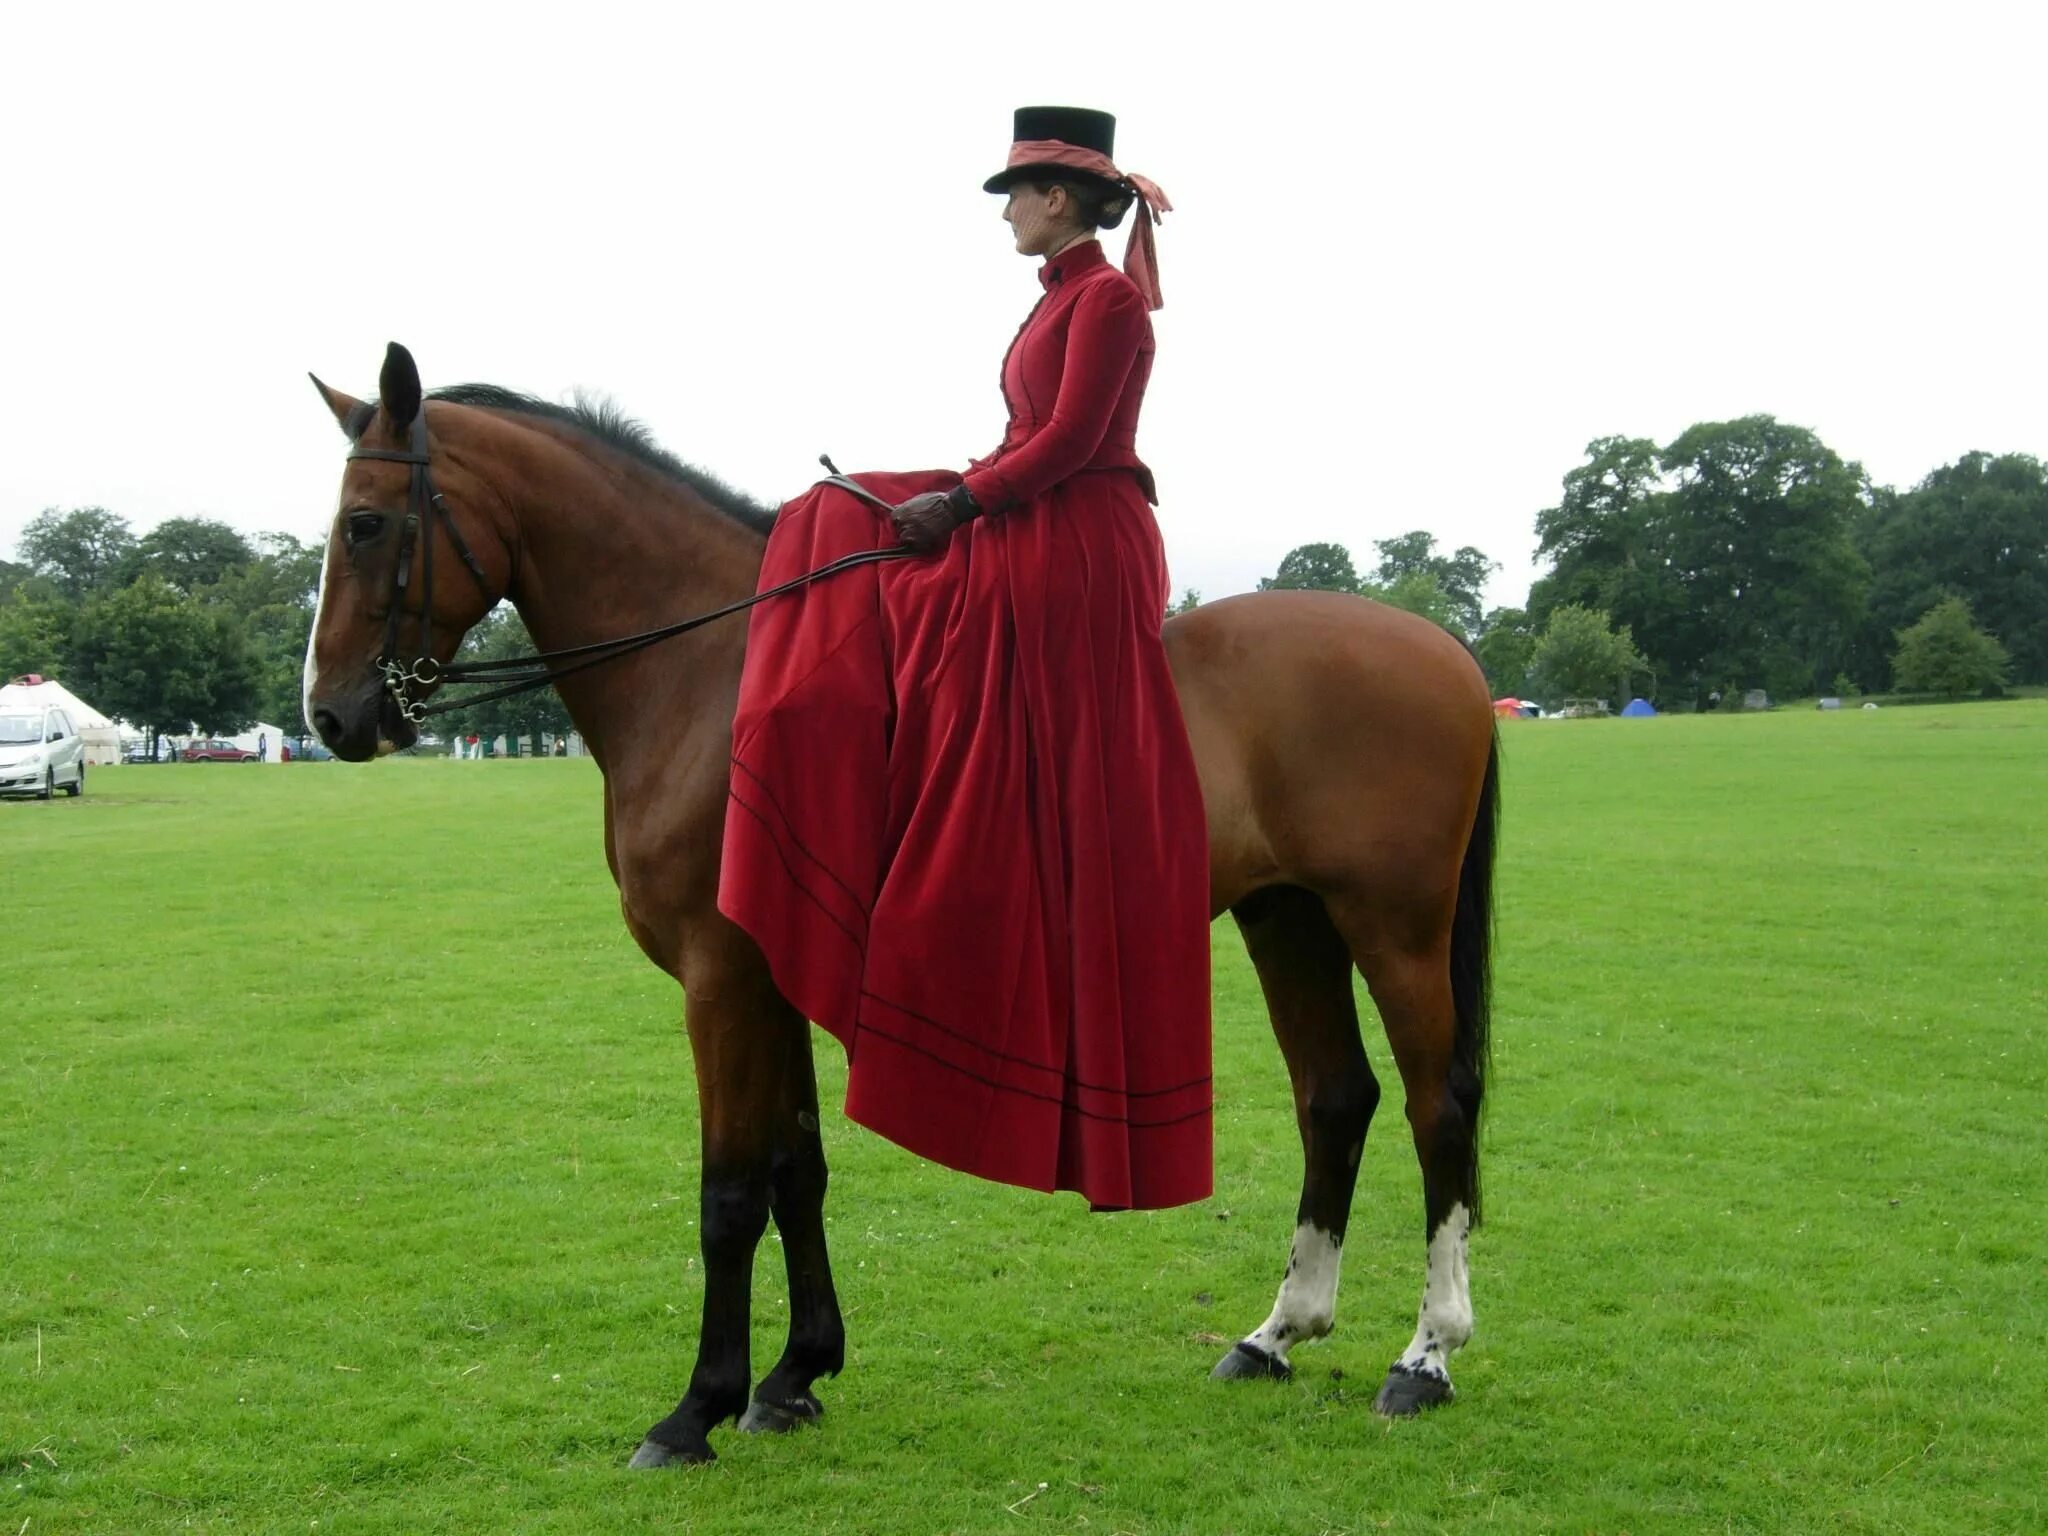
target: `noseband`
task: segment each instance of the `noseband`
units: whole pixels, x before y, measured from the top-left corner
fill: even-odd
[[[645,632],[594,643],[495,661],[438,663],[432,652],[433,532],[437,517],[489,608],[499,602],[432,480],[423,405],[413,419],[407,451],[355,447],[346,457],[409,464],[408,504],[378,667],[386,690],[405,719],[417,728],[429,717],[545,687],[564,675],[606,662],[752,607],[848,569],[917,556],[920,552],[906,545],[857,552],[724,607]],[[398,655],[398,629],[410,583],[416,539],[420,564],[419,653],[410,663]],[[840,472],[827,456],[820,457],[829,474],[824,481],[858,498],[887,517],[892,506]],[[433,703],[411,697],[411,689],[433,690],[441,684],[465,682],[498,685],[465,698]]]
[[[432,627],[434,522],[437,516],[489,607],[498,601],[432,480],[424,406],[414,413],[408,451],[356,447],[346,456],[351,460],[380,460],[410,465],[408,503],[387,618],[383,648],[377,663],[386,687],[403,716],[417,727],[428,713],[425,703],[409,698],[410,687],[431,688],[444,674],[434,656]],[[410,663],[399,658],[398,631],[411,578],[416,538],[420,549],[419,655]]]

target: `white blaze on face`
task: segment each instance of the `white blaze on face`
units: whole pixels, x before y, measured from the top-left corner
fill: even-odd
[[[1432,1234],[1429,1242],[1426,1282],[1414,1338],[1399,1360],[1397,1369],[1433,1375],[1448,1381],[1449,1356],[1468,1341],[1474,1329],[1467,1261],[1467,1237],[1470,1226],[1469,1211],[1458,1202]]]
[[[307,729],[317,735],[312,718],[314,693],[318,679],[316,649],[321,629],[327,581],[327,556],[323,548],[315,612],[308,640],[302,675],[302,713]]]
[[[1291,1346],[1304,1339],[1317,1339],[1327,1335],[1332,1327],[1341,1256],[1341,1241],[1318,1227],[1303,1222],[1294,1233],[1288,1269],[1270,1316],[1245,1342],[1283,1360]]]

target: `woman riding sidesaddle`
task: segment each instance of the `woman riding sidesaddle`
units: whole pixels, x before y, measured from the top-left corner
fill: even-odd
[[[1169,588],[1151,473],[1135,451],[1139,414],[1155,351],[1149,314],[1160,306],[1152,225],[1169,204],[1155,185],[1114,165],[1114,119],[1101,111],[1040,107],[1018,110],[1007,167],[991,179],[1021,254],[1041,258],[1042,295],[1012,341],[1001,372],[1009,423],[998,448],[966,469],[856,476],[892,513],[826,484],[782,508],[759,579],[763,589],[853,552],[907,543],[925,556],[860,568],[753,610],[735,730],[719,907],[760,945],[782,994],[848,1050],[847,1115],[919,1155],[977,1175],[1040,1190],[1075,1189],[1100,1208],[1164,1208],[1211,1193],[1208,862],[1202,797],[1160,634]],[[1123,269],[1109,263],[1097,238],[1137,203]]]

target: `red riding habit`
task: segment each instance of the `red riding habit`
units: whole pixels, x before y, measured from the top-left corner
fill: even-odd
[[[1154,343],[1140,292],[1087,241],[1045,265],[1045,294],[1013,341],[1002,375],[1010,421],[1002,446],[965,476],[987,516],[959,528],[936,556],[852,571],[753,610],[735,734],[719,906],[758,942],[785,997],[841,1041],[849,1055],[847,1115],[921,1156],[979,1176],[1040,1190],[1074,1189],[1102,1208],[1162,1208],[1206,1197],[1212,1186],[1207,843],[1199,785],[1160,636],[1168,573],[1134,436]],[[760,577],[769,586],[851,552],[895,543],[890,521],[845,493],[821,487],[783,507]],[[948,472],[860,476],[888,501],[959,482]]]

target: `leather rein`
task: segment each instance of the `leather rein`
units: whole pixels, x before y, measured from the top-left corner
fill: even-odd
[[[408,501],[378,667],[386,690],[406,720],[416,726],[431,717],[541,688],[570,675],[701,627],[851,568],[916,556],[919,552],[906,545],[858,552],[721,608],[639,633],[588,644],[491,661],[439,663],[432,654],[433,535],[436,518],[484,598],[493,607],[499,601],[433,482],[423,408],[413,419],[407,451],[355,447],[346,457],[410,465]],[[418,547],[419,603],[419,652],[411,661],[400,657],[398,632],[413,579],[415,540]],[[828,456],[819,456],[829,475],[819,483],[833,485],[887,514],[890,504],[839,472]],[[433,704],[411,692],[464,683],[488,685],[485,692]]]

